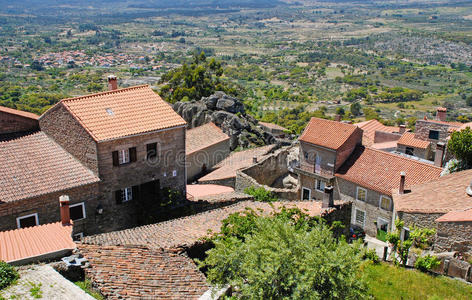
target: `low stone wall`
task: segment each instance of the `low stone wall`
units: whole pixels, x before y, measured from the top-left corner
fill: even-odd
[[[472,268],[471,264],[465,261],[450,257],[444,256],[446,257],[439,257],[441,261],[440,265],[436,268],[432,270],[432,272],[438,274],[458,278],[465,280],[472,283]]]
[[[344,202],[338,201],[340,202],[335,203],[334,209],[332,208],[327,210],[322,216],[327,222],[330,226],[334,221],[340,221],[342,225],[342,228],[338,228],[334,230],[334,234],[337,238],[343,235],[347,238],[349,235],[349,231],[351,220],[352,202]]]
[[[288,169],[287,160],[291,147],[286,147],[280,149],[271,155],[268,156],[258,163],[252,166],[237,172],[235,184],[235,190],[239,192],[244,192],[245,189],[253,186],[257,188],[261,187],[273,193],[278,198],[284,200],[296,200],[300,199],[300,184],[297,180],[297,186],[293,188],[280,188],[272,187],[276,181],[278,181],[282,176],[290,174]]]

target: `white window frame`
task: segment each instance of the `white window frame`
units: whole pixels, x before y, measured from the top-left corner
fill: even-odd
[[[84,236],[83,232],[81,232],[73,234],[73,240],[76,240],[76,238],[78,235],[79,239],[77,239],[77,240],[81,240]]]
[[[20,222],[23,218],[24,219],[34,216],[35,217],[36,225],[34,226],[38,226],[39,224],[39,222],[38,213],[35,213],[31,214],[19,217],[16,218],[17,224],[18,229],[22,228]]]
[[[357,225],[359,225],[363,228],[365,227],[366,215],[366,211],[356,208],[355,209],[354,223]],[[361,226],[357,221],[357,213],[358,211],[363,212],[364,216],[363,223]]]
[[[380,195],[379,200],[379,208],[385,211],[390,211],[390,209],[392,205],[392,199],[389,197],[384,195]],[[389,200],[389,207],[388,209],[382,208],[381,203],[382,205],[382,198],[385,198]]]
[[[308,190],[309,193],[307,194],[309,195],[308,200],[311,200],[311,190],[310,188],[302,187],[301,200],[305,200],[303,197],[303,193],[304,195],[303,191],[306,190]]]
[[[130,161],[130,156],[129,149],[121,149],[123,150],[118,150],[118,160],[120,165],[129,163]]]
[[[377,229],[380,229],[380,221],[384,221],[382,222],[387,224],[387,232],[389,232],[390,226],[390,225],[389,221],[381,217],[378,217],[377,222]]]
[[[324,190],[326,187],[326,183],[324,181],[317,179],[315,185],[316,183],[315,188],[316,190],[320,192],[324,192]],[[318,183],[323,183],[324,187],[323,185],[323,189],[318,189]]]
[[[172,176],[175,177],[177,176],[177,171],[175,170],[172,171]]]
[[[411,233],[411,232],[409,228],[410,227],[403,227],[401,233],[401,240],[404,241],[405,239],[405,232],[408,231],[410,235]]]
[[[72,221],[77,221],[81,220],[86,219],[86,213],[85,204],[84,202],[80,202],[80,203],[73,204],[69,206],[69,209],[74,207],[82,205],[80,206],[82,206],[82,210],[83,218],[77,219]]]
[[[366,202],[367,198],[367,189],[363,188],[358,186],[356,189],[356,200],[364,202]],[[359,199],[359,190],[363,190],[365,194],[365,199],[363,200]]]
[[[133,200],[133,194],[132,187],[127,187],[121,190],[122,194],[122,203],[127,202]]]

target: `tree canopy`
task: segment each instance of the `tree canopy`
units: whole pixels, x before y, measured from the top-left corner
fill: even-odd
[[[213,239],[215,247],[207,252],[208,256],[201,265],[207,268],[207,276],[210,281],[218,286],[225,285],[231,285],[236,292],[236,296],[245,299],[367,299],[367,293],[363,280],[359,273],[360,256],[358,247],[352,247],[344,241],[339,241],[334,238],[331,229],[319,218],[313,218],[295,209],[289,209],[269,217],[257,216],[254,212],[231,215],[224,223],[221,233]]]
[[[469,126],[464,129],[459,131],[455,131],[451,133],[450,139],[447,146],[449,151],[459,160],[463,162],[466,168],[472,168],[472,131]]]

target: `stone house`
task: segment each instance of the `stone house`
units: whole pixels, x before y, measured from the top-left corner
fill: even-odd
[[[408,185],[419,183],[438,178],[442,169],[426,163],[360,145],[364,131],[357,126],[334,121],[312,118],[300,138],[300,166],[294,170],[299,176],[301,188],[301,200],[307,200],[312,199],[323,200],[325,196],[325,187],[334,185],[334,198],[353,202],[351,223],[361,226],[370,235],[376,235],[378,228],[387,232],[391,229],[393,205],[391,198],[393,189],[400,187],[400,173],[405,171]]]
[[[0,163],[2,170],[0,177],[1,186],[0,191],[0,231],[22,228],[60,221],[59,199],[60,195],[68,195],[70,199],[70,214],[75,226],[74,231],[76,235],[96,233],[97,226],[95,213],[98,205],[99,177],[56,143],[43,132],[39,132],[34,134],[9,141],[0,143]]]
[[[398,141],[396,150],[401,153],[405,153],[407,155],[413,156],[428,160],[434,160],[431,142],[417,138],[416,138],[414,133],[409,132],[405,132]]]
[[[187,181],[192,182],[198,175],[203,174],[214,167],[218,163],[227,157],[230,153],[229,136],[225,134],[222,130],[213,123],[211,122],[206,124],[186,131],[186,152],[187,174]]]
[[[19,137],[30,134],[39,130],[38,116],[32,113],[17,110],[6,107],[0,106],[0,141],[3,141]]]
[[[165,191],[170,189],[180,194],[179,198],[185,198],[186,177],[185,172],[185,138],[186,122],[147,85],[117,89],[116,78],[112,76],[109,80],[110,91],[62,100],[43,114],[39,120],[41,130],[90,170],[95,176],[100,177],[98,205],[101,213],[95,217],[98,226],[96,230],[102,232],[135,226],[141,222],[144,214],[152,213],[159,205]]]
[[[287,130],[287,129],[283,127],[273,123],[262,122],[258,122],[258,124],[264,132],[267,132],[271,134],[276,138],[285,138]]]
[[[396,145],[395,141],[397,141],[406,130],[405,126],[396,127],[394,126],[387,126],[375,119],[366,121],[353,124],[363,130],[362,145],[378,149],[380,148],[384,149],[385,146],[390,147],[389,144]]]
[[[467,170],[443,176],[435,180],[420,184],[411,186],[410,189],[405,189],[403,193],[399,191],[393,194],[393,199],[395,206],[394,217],[402,219],[405,223],[405,228],[403,228],[403,236],[407,235],[414,225],[421,228],[433,228],[437,230],[436,239],[434,246],[435,250],[444,251],[459,251],[472,253],[472,191],[470,187],[470,183],[472,179],[472,170]]]

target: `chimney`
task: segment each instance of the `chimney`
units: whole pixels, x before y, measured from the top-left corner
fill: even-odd
[[[437,120],[442,121],[446,121],[447,108],[442,107],[438,107],[437,109],[436,118]]]
[[[60,210],[61,220],[62,225],[69,225],[71,224],[70,219],[69,200],[69,196],[65,195],[63,195],[59,197],[60,206]]]
[[[325,196],[322,203],[322,208],[327,208],[334,207],[334,187],[332,186],[326,186],[324,192],[325,192]]]
[[[336,114],[334,120],[338,122],[340,122],[342,118],[340,114]]]
[[[406,129],[406,125],[403,124],[399,126],[399,133],[401,134],[405,133]]]
[[[115,90],[118,88],[117,81],[117,77],[114,75],[109,75],[108,78],[108,88],[110,91]]]
[[[405,179],[406,175],[404,171],[401,171],[400,174],[400,181],[399,190],[399,194],[404,194],[405,183]]]
[[[441,142],[438,142],[436,146],[436,151],[434,161],[434,165],[442,168],[444,155],[445,149],[445,143]]]
[[[258,161],[257,156],[254,156],[253,158],[253,162],[255,165]]]

